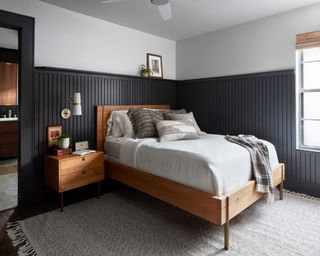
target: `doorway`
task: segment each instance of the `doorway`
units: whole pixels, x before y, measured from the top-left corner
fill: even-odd
[[[16,118],[18,119],[17,124],[18,141],[17,146],[18,180],[18,207],[25,207],[32,204],[37,194],[37,183],[34,177],[36,173],[33,166],[34,150],[33,131],[33,78],[34,56],[34,18],[1,10],[0,11],[0,28],[9,29],[17,31],[18,35],[18,53],[20,62],[18,62],[18,91],[17,104],[18,108]],[[11,117],[14,118],[15,113],[13,109],[10,109],[5,113],[9,116],[9,110],[11,110]]]
[[[0,27],[0,203],[0,211],[6,210],[16,207],[18,204],[18,127],[18,114],[19,110],[18,99],[19,77],[20,57],[18,43],[18,32],[17,30]]]

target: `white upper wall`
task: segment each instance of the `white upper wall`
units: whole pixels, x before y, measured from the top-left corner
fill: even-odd
[[[13,49],[17,50],[18,48],[18,31],[16,30],[4,28],[0,27],[0,47],[5,48]]]
[[[146,63],[146,52],[162,55],[164,74],[164,78],[176,79],[176,42],[171,40],[166,39],[104,21],[35,0],[0,0],[0,9],[33,17],[35,17],[35,66],[47,66],[114,73],[133,75],[138,75],[138,65]]]
[[[296,10],[240,25],[226,29],[213,32],[203,35],[177,42],[177,80],[212,77],[268,71],[287,69],[291,69],[295,67],[295,38],[296,34],[317,30],[320,30],[320,4],[302,8]]]

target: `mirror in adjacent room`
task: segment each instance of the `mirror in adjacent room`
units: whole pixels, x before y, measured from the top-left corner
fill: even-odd
[[[19,109],[18,102],[19,68],[20,56],[18,46],[18,31],[0,27],[0,203],[0,211],[12,208],[17,206],[18,174],[18,145],[19,141],[18,136],[18,115]]]

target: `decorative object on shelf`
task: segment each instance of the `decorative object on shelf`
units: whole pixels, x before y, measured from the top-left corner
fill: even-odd
[[[81,94],[79,92],[75,92],[73,97],[70,97],[72,102],[73,102],[72,116],[73,115],[78,115],[76,116],[82,115],[82,111],[81,98]]]
[[[163,78],[163,71],[162,56],[149,53],[147,53],[147,69],[149,69],[153,72],[148,76],[158,78]]]
[[[148,68],[143,64],[139,66],[139,71],[141,76],[143,77],[147,77],[151,76],[153,72],[152,71],[150,68]]]
[[[71,114],[71,112],[69,108],[63,108],[60,113],[60,114],[63,119],[67,119],[70,118]]]
[[[60,125],[56,125],[54,126],[48,126],[47,130],[48,134],[47,132],[48,147],[58,146],[58,139],[62,134],[62,126]]]
[[[81,142],[76,142],[75,145],[75,149],[76,151],[85,150],[89,148],[89,144],[88,141],[79,141]]]
[[[65,149],[69,148],[70,144],[70,137],[71,139],[70,135],[63,134],[58,138],[58,142],[59,148],[64,149]]]
[[[59,156],[68,155],[72,154],[72,148],[62,149],[55,147],[54,148],[52,152],[54,155]]]

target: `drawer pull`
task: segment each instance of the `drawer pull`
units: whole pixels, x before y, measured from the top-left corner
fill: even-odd
[[[82,174],[86,174],[86,172],[84,171],[82,171]]]
[[[85,157],[82,157],[82,161],[85,161]]]

